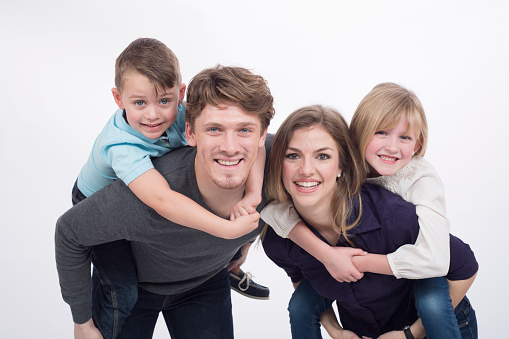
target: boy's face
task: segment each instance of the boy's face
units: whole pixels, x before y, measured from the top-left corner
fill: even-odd
[[[405,114],[394,128],[386,131],[377,131],[368,144],[366,148],[365,155],[366,160],[377,175],[389,176],[406,166],[410,161],[414,153],[420,148],[420,144],[417,138],[414,130],[407,131],[407,116]]]
[[[259,148],[265,145],[266,131],[261,132],[261,123],[258,117],[247,113],[236,105],[216,107],[207,105],[196,119],[193,130],[186,122],[186,135],[190,146],[197,146],[196,164],[195,168],[197,180],[202,183],[212,182],[221,189],[231,190],[242,187],[245,183],[249,173],[257,157]]]
[[[153,84],[143,75],[135,71],[130,71],[125,74],[121,94],[117,88],[112,89],[113,96],[119,108],[126,110],[126,117],[130,126],[148,138],[153,139],[159,138],[175,121],[177,116],[178,106],[183,100],[185,92],[185,85],[183,84],[169,88],[159,89],[157,97]]]

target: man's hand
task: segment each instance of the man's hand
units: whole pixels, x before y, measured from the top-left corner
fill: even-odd
[[[74,324],[74,335],[75,339],[103,339],[103,337],[99,330],[96,328],[91,318],[90,320],[85,323],[81,324]]]

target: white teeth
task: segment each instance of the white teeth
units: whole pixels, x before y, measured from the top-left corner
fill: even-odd
[[[398,158],[385,156],[383,155],[378,156],[383,160],[392,161],[396,161],[397,159]]]
[[[239,160],[233,161],[217,160],[218,163],[222,165],[228,166],[232,166],[237,164],[241,161]]]
[[[319,182],[296,182],[297,185],[303,187],[310,188],[315,187],[319,185]]]

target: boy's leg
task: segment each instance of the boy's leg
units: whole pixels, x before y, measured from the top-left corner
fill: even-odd
[[[175,339],[189,339],[202,338],[233,339],[234,335],[230,287],[227,269],[223,269],[218,274],[199,286],[183,293],[168,297],[163,310],[163,315],[172,338]]]
[[[461,337],[458,325],[451,302],[448,283],[445,277],[432,278],[419,280],[414,280],[414,290],[418,314],[421,319],[426,332],[426,339],[432,339],[443,338],[460,339]]]
[[[117,338],[120,339],[149,339],[153,337],[153,334],[159,314],[162,310],[167,296],[155,294],[139,288],[138,291],[138,299],[134,307],[131,312],[131,315],[127,318],[121,331]]]
[[[130,243],[124,240],[120,240],[92,247],[92,258],[94,265],[92,280],[92,310],[94,322],[105,338],[116,338],[118,334],[121,330],[126,318],[128,317],[138,298],[138,292],[136,268],[131,249]]]
[[[477,321],[475,311],[471,305],[469,299],[465,296],[455,309],[455,312],[462,339],[478,339],[478,334]]]
[[[230,285],[232,289],[241,294],[247,297],[255,299],[268,300],[270,295],[270,291],[268,287],[261,285],[257,283],[252,280],[253,275],[249,272],[245,272],[242,270],[240,265],[231,268],[229,275]],[[235,255],[231,260],[230,263],[234,262],[243,256],[240,248]]]
[[[322,338],[321,331],[320,317],[323,312],[332,306],[333,301],[322,297],[314,290],[308,280],[303,279],[294,292],[290,300],[288,308],[291,328],[292,338],[297,339],[309,339],[307,338],[317,339]]]

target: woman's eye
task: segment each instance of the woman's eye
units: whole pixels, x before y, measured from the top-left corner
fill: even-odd
[[[330,156],[326,154],[319,154],[317,157],[317,159],[322,160],[326,160],[330,159]]]
[[[293,160],[298,159],[298,155],[295,153],[292,153],[288,154],[284,157],[290,160]]]

